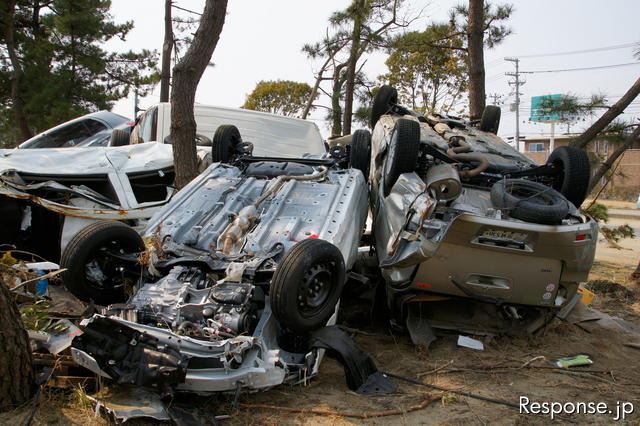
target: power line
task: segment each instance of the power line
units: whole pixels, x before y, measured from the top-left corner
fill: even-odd
[[[636,42],[632,42],[623,44],[608,46],[597,48],[581,50],[573,51],[542,54],[523,55],[519,55],[520,58],[549,57],[547,56],[562,56],[566,55],[586,53],[603,51],[610,50],[615,50],[619,49],[632,47],[636,45]]]
[[[547,70],[525,71],[519,71],[522,73],[532,74],[537,73],[553,73],[562,72],[579,71],[601,69],[605,69],[612,68],[629,66],[634,65],[640,65],[640,62],[633,62],[631,63],[617,64],[591,67],[575,68],[567,69]]]
[[[197,15],[202,16],[202,13],[201,13],[191,10],[178,6],[174,4],[172,4],[172,6],[173,8],[181,10],[187,12]]]

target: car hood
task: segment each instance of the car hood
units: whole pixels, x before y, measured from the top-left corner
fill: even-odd
[[[57,176],[106,174],[114,172],[127,172],[160,169],[172,166],[173,162],[172,146],[159,143],[148,143],[116,147],[98,147],[90,149],[82,148],[49,148],[34,150],[0,150],[0,175],[12,171],[37,175]]]

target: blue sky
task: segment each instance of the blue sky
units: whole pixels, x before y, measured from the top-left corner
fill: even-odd
[[[630,48],[579,54],[536,57],[525,56],[591,49],[640,41],[640,26],[636,23],[640,12],[640,0],[612,0],[607,2],[595,0],[512,0],[515,10],[509,22],[513,32],[500,46],[485,52],[488,94],[501,94],[505,103],[500,132],[502,137],[514,136],[515,114],[509,111],[508,104],[514,100],[505,72],[513,71],[513,64],[502,59],[508,56],[521,56],[521,70],[548,70],[587,67],[635,62]],[[242,104],[246,96],[259,80],[286,79],[313,83],[313,71],[318,65],[308,60],[300,49],[304,43],[319,40],[326,30],[328,16],[334,11],[345,7],[350,2],[334,0],[315,1],[283,0],[266,1],[248,0],[229,0],[228,13],[220,40],[212,59],[216,66],[206,70],[199,86],[196,98],[199,103],[236,107]],[[599,70],[558,73],[532,74],[525,76],[527,82],[522,88],[521,135],[549,134],[549,124],[530,124],[528,120],[531,96],[558,93],[570,93],[585,97],[595,93],[607,94],[613,102],[640,76],[640,65]],[[150,48],[160,50],[163,37],[163,0],[113,0],[112,12],[116,21],[133,20],[135,25],[126,42],[112,42],[109,47],[114,50]],[[407,0],[407,6],[415,11],[423,10],[423,18],[413,24],[413,28],[420,29],[431,20],[445,20],[449,9],[459,1],[443,0]],[[372,77],[385,73],[384,54],[375,54],[368,58],[364,70]],[[117,103],[114,111],[132,117],[133,102],[131,98]],[[205,0],[175,0],[178,5],[188,9],[201,10]],[[640,116],[640,100],[636,100],[624,119],[634,119]],[[316,121],[324,135],[328,134],[322,118],[324,111],[319,110],[310,118]],[[145,107],[158,101],[159,88],[142,101],[140,106]],[[590,124],[589,119],[573,124],[570,131],[578,131]],[[556,133],[568,130],[564,125],[557,128]]]

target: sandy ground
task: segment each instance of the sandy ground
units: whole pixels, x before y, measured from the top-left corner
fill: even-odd
[[[619,241],[616,246],[609,243],[600,235],[597,247],[596,260],[617,263],[623,265],[637,265],[640,258],[640,215],[637,220],[622,218],[610,218],[608,222],[604,226],[615,227],[622,225],[627,224],[634,229],[635,237],[631,239],[627,238]]]
[[[428,351],[413,346],[406,335],[393,334],[385,325],[372,325],[367,313],[368,307],[364,301],[356,299],[343,301],[341,323],[361,331],[354,334],[354,340],[373,357],[379,369],[451,389],[516,403],[522,395],[533,401],[581,402],[605,402],[613,413],[598,415],[567,415],[552,422],[567,423],[611,424],[615,416],[617,404],[622,401],[634,404],[635,410],[623,424],[639,424],[640,420],[640,350],[625,346],[630,341],[640,344],[640,337],[604,329],[587,330],[558,320],[536,336],[526,335],[504,336],[486,341],[484,351],[456,347],[456,337],[452,335],[439,338]],[[510,424],[547,424],[551,422],[549,415],[520,414],[517,409],[464,396],[399,382],[397,391],[392,395],[371,397],[357,394],[347,389],[341,364],[325,357],[318,376],[307,386],[282,386],[266,392],[240,396],[241,405],[224,423],[233,425],[256,424],[320,424],[325,425],[364,424],[439,424],[462,425]],[[610,248],[605,241],[598,244],[596,260],[590,279],[614,281],[629,290],[598,295],[593,307],[640,326],[640,287],[627,281],[640,256],[640,238],[621,241],[622,250]],[[79,393],[49,389],[43,393],[34,424],[55,424],[104,425],[113,422],[102,415],[97,416]],[[208,398],[192,398],[189,402],[200,407],[206,418],[229,413],[230,396],[221,395]],[[588,354],[594,362],[590,367],[577,367],[569,371],[549,369],[549,360],[578,354]],[[410,412],[373,418],[349,417],[375,414],[390,410]],[[308,413],[313,409],[325,410],[324,414]],[[149,421],[135,421],[134,424],[157,424]],[[267,405],[274,408],[256,408],[260,405]],[[304,412],[286,412],[286,408]],[[9,416],[7,423],[14,423]]]

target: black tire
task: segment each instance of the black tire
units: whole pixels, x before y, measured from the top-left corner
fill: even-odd
[[[489,105],[485,107],[482,115],[480,123],[480,130],[492,133],[497,134],[499,127],[500,120],[501,114],[501,110],[499,106]]]
[[[109,146],[113,147],[116,146],[124,146],[130,144],[130,132],[120,129],[116,129],[112,131],[110,137]]]
[[[212,140],[206,136],[205,136],[201,134],[196,134],[195,141],[196,145],[199,146],[212,146]]]
[[[558,224],[566,217],[570,209],[569,202],[565,197],[553,188],[540,183],[522,179],[505,179],[494,184],[490,193],[492,203],[496,208],[507,211],[511,217],[528,222],[553,225]]]
[[[303,333],[323,327],[334,312],[336,304],[340,297],[345,280],[345,264],[341,253],[336,246],[326,241],[317,239],[307,239],[298,243],[284,256],[271,280],[270,287],[270,304],[275,317],[283,328],[295,333]]]
[[[398,119],[396,124],[388,146],[383,170],[384,176],[384,197],[388,196],[393,186],[401,174],[413,172],[415,170],[419,153],[420,137],[420,126],[418,122],[410,119]]]
[[[368,181],[371,155],[371,133],[366,130],[356,130],[352,136],[352,141],[350,145],[350,167],[361,171],[364,175],[365,181]]]
[[[393,106],[398,103],[398,92],[394,87],[387,85],[383,85],[378,91],[375,97],[372,105],[370,122],[372,130],[374,128],[381,116],[387,114]]]
[[[236,146],[243,142],[239,131],[237,127],[233,125],[222,125],[217,128],[212,141],[212,162],[229,163],[236,151]]]
[[[61,257],[60,267],[68,269],[62,276],[64,284],[70,292],[80,299],[88,302],[92,300],[96,303],[102,305],[124,302],[126,298],[122,271],[117,269],[123,266],[121,262],[104,253],[108,250],[120,253],[135,253],[143,251],[145,247],[142,239],[134,229],[120,222],[114,221],[99,221],[89,225],[76,234],[67,245]],[[90,275],[88,270],[89,264],[95,271],[96,267],[104,276],[102,280]]]
[[[559,169],[559,173],[554,181],[553,187],[567,198],[572,203],[578,208],[580,207],[587,195],[591,175],[589,158],[585,151],[575,147],[569,146],[561,146],[554,150],[550,155],[546,163]]]

